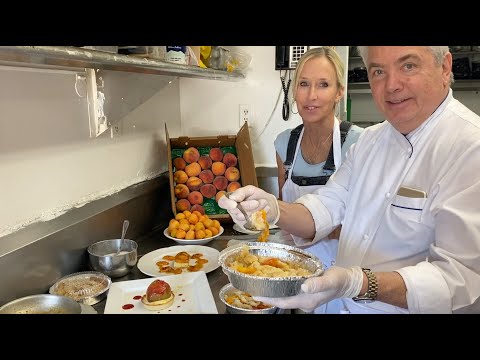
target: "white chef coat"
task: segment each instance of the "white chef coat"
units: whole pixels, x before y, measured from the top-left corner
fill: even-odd
[[[324,185],[300,186],[293,182],[291,178],[297,157],[301,147],[301,142],[305,128],[303,128],[299,136],[291,167],[282,189],[282,200],[288,202],[293,202],[303,195],[310,193]],[[317,256],[325,265],[325,267],[329,267],[335,260],[338,244],[338,239],[331,239],[325,238],[325,239],[305,248],[305,250]],[[335,117],[333,132],[333,153],[335,168],[337,169],[340,167],[342,159],[341,152],[341,138],[339,122]],[[339,313],[344,307],[342,299],[335,299],[328,303],[315,308],[314,313],[318,314],[331,313]],[[282,231],[279,235],[284,239],[291,239],[291,235],[286,232]]]
[[[368,304],[355,303],[350,299],[344,299],[350,313],[449,313],[473,303],[480,297],[480,195],[480,117],[453,98],[451,88],[448,96],[435,112],[416,130],[405,136],[394,129],[390,123],[384,122],[365,129],[356,144],[352,145],[342,165],[323,187],[295,201],[307,207],[314,217],[316,232],[313,242],[321,239],[342,222],[342,228],[337,256],[336,265],[345,267],[357,265],[379,271],[397,271],[404,279],[407,289],[408,310],[378,301]],[[398,188],[402,185],[425,191],[427,198],[410,198],[397,195]],[[310,241],[294,237],[296,244],[308,243]]]

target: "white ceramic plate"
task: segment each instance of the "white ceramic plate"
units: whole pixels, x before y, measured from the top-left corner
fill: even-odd
[[[111,285],[107,298],[105,307],[104,314],[177,314],[181,313],[186,314],[218,314],[213,295],[210,288],[205,272],[202,271],[193,273],[185,273],[177,275],[165,276],[160,278],[169,284],[175,296],[173,304],[166,309],[152,311],[145,308],[142,303],[140,297],[145,294],[148,287],[155,279],[151,278],[130,281],[116,282]],[[122,308],[127,304],[128,309]]]
[[[220,227],[219,233],[216,235],[212,237],[201,239],[191,239],[193,240],[179,239],[175,238],[169,235],[168,231],[167,227],[164,231],[164,235],[168,238],[180,244],[189,245],[203,245],[209,242],[219,236],[224,232],[224,228]]]
[[[233,230],[246,234],[252,235],[254,234],[258,234],[262,231],[253,231],[245,229],[244,227],[239,225],[235,223],[233,226]],[[275,229],[279,227],[276,225],[269,225],[269,229]]]
[[[199,245],[184,245],[182,246],[174,246],[158,249],[146,254],[140,258],[137,264],[138,269],[145,274],[154,277],[160,277],[171,276],[167,273],[161,273],[156,263],[159,261],[166,261],[162,258],[167,255],[175,256],[179,252],[184,251],[192,255],[196,253],[200,253],[203,254],[203,258],[207,259],[208,261],[201,270],[207,273],[213,271],[219,267],[218,259],[219,255],[219,251],[213,248]],[[195,260],[191,260],[191,265],[195,264]],[[177,274],[172,276],[178,276]]]

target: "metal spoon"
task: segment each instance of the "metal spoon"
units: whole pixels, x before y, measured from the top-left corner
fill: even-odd
[[[121,239],[121,243],[119,248],[116,254],[114,255],[118,255],[121,251],[123,247],[124,243],[124,239],[128,228],[129,226],[129,222],[128,220],[124,220],[123,225]]]
[[[239,209],[242,213],[244,216],[246,220],[246,223],[242,226],[247,230],[258,232],[260,231],[253,225],[251,221],[250,216],[248,216],[246,212],[240,204],[240,203],[237,202],[237,209]],[[227,192],[226,191],[225,196],[230,199],[230,194],[231,196],[232,192]]]

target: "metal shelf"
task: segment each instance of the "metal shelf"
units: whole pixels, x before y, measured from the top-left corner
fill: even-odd
[[[453,90],[462,91],[480,91],[480,79],[471,79],[469,80],[456,80],[451,86]],[[368,82],[359,82],[355,83],[348,83],[348,92],[353,94],[356,93],[371,93],[370,86]]]
[[[82,69],[89,68],[159,75],[177,76],[181,77],[231,81],[246,78],[243,74],[236,72],[232,72],[210,69],[206,69],[194,66],[182,65],[157,60],[104,52],[74,47],[42,46],[0,46],[0,65],[9,66],[51,69]]]

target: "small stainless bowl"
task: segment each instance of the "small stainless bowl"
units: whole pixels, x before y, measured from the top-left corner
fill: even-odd
[[[32,295],[14,300],[0,307],[0,314],[79,314],[83,311],[81,305],[71,298],[57,295],[45,294],[40,294],[38,295]]]
[[[89,255],[90,264],[94,270],[98,271],[110,277],[121,277],[129,273],[136,264],[137,262],[137,251],[138,245],[135,241],[127,239],[123,239],[123,246],[121,239],[113,239],[109,240],[104,240],[90,245],[87,250]],[[121,247],[121,251],[117,254],[116,253]]]
[[[248,293],[253,296],[280,297],[294,296],[300,293],[302,284],[307,278],[319,276],[324,272],[322,262],[316,256],[301,249],[291,246],[282,244],[267,242],[246,242],[248,243],[235,245],[227,248],[222,251],[219,256],[219,263],[222,267],[224,272],[228,277],[230,282],[235,288]],[[309,270],[312,274],[307,276],[274,277],[264,277],[251,275],[239,272],[233,269],[229,266],[239,254],[244,245],[247,245],[251,254],[259,256],[274,257],[286,262],[295,263],[305,269]]]
[[[246,309],[238,307],[228,303],[225,299],[225,296],[228,296],[237,291],[231,284],[227,284],[223,287],[222,287],[219,293],[220,300],[225,304],[227,312],[231,314],[271,314],[276,313],[277,307],[272,306],[268,308],[264,309]]]

